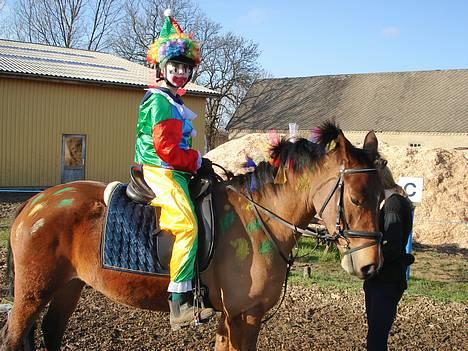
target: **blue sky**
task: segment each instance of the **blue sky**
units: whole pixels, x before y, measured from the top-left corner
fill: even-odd
[[[267,0],[195,0],[211,20],[221,23],[225,31],[231,31],[257,43],[261,51],[260,64],[275,77],[289,77],[371,72],[416,71],[425,70],[468,68],[468,0],[462,0],[303,0],[291,0],[287,1]]]

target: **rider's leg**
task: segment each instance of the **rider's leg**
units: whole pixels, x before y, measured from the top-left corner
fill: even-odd
[[[171,312],[171,326],[176,329],[189,324],[194,320],[194,312],[192,290],[192,281],[194,277],[194,268],[197,249],[197,233],[198,227],[193,204],[190,199],[188,187],[188,177],[186,173],[151,167],[144,166],[145,179],[156,195],[151,205],[161,207],[161,214],[159,223],[161,230],[169,231],[175,236],[175,240],[170,263],[170,283],[168,289],[171,294],[169,301]],[[206,319],[214,315],[214,310],[205,308],[200,311],[200,319]]]

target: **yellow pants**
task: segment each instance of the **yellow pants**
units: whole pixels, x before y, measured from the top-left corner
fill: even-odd
[[[159,222],[161,229],[171,232],[175,236],[175,240],[170,263],[170,278],[171,282],[167,291],[174,292],[183,292],[192,290],[192,280],[194,276],[194,267],[197,249],[197,237],[198,227],[193,204],[190,198],[188,187],[189,177],[188,173],[150,166],[144,164],[143,169],[144,179],[156,195],[150,205],[161,208],[161,214]]]

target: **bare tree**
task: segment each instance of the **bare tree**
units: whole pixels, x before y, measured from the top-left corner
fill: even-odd
[[[17,33],[19,39],[34,42],[45,43],[51,45],[70,47],[78,46],[78,30],[79,32],[78,22],[80,18],[83,6],[83,0],[18,0],[17,4],[18,8],[16,13]]]
[[[7,9],[5,0],[0,0],[0,35],[4,38],[8,38],[10,37],[9,24],[8,25],[9,19],[6,13],[8,11]]]
[[[253,81],[262,75],[262,71],[258,63],[259,50],[258,45],[232,33],[229,33],[215,37],[211,42],[205,44],[203,60],[197,78],[197,83],[216,91],[220,93],[219,97],[209,99],[207,105],[207,110],[205,122],[205,130],[209,148],[214,147],[214,139],[216,135],[226,124],[228,120],[242,100]]]
[[[122,19],[121,11],[123,7],[121,0],[97,0],[89,2],[89,13],[93,15],[91,17],[92,21],[86,27],[88,28],[87,35],[87,50],[109,50],[113,39],[113,34]]]
[[[111,32],[113,24],[117,21],[122,0],[18,0],[15,4],[15,26],[17,39],[25,41],[41,43],[58,46],[90,49],[95,50],[106,49],[108,45],[106,38]]]
[[[164,10],[169,8],[173,9],[173,15],[177,20],[186,33],[193,33],[197,40],[202,43],[206,41],[213,33],[217,33],[221,27],[217,24],[209,20],[191,0],[144,0],[132,1],[128,0],[125,5],[125,14],[114,42],[114,50],[117,55],[136,62],[145,62],[147,50],[149,46],[159,35],[164,19]]]
[[[196,83],[221,93],[219,97],[208,99],[205,123],[205,130],[209,146],[212,147],[214,138],[219,129],[223,127],[238,105],[251,84],[261,73],[257,61],[259,54],[258,45],[253,43],[231,33],[221,34],[221,25],[210,20],[189,0],[174,1],[168,0],[141,0],[137,2],[126,2],[126,16],[124,20],[114,46],[117,54],[132,61],[144,62],[149,45],[158,37],[163,23],[163,13],[166,8],[173,8],[175,17],[186,33],[193,33],[195,38],[201,43],[201,50],[202,64],[192,78]]]

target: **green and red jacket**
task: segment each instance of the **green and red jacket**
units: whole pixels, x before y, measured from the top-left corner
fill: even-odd
[[[139,108],[139,116],[136,131],[135,162],[141,164],[145,164],[164,168],[193,173],[201,166],[201,156],[199,152],[191,148],[192,144],[192,138],[195,134],[192,124],[192,120],[198,116],[186,107],[179,96],[174,96],[168,89],[162,88],[149,89]]]

